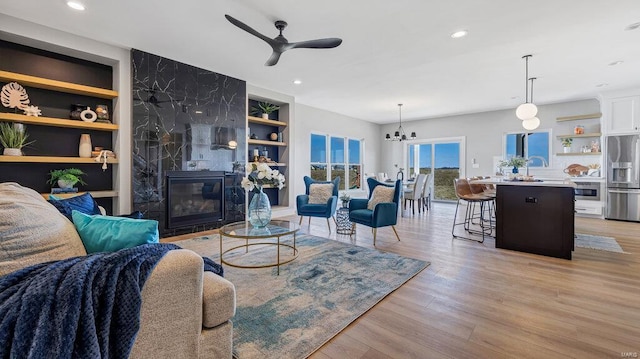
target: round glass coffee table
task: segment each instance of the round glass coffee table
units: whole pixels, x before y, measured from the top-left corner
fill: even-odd
[[[242,268],[258,268],[277,267],[277,273],[279,276],[279,269],[280,265],[288,263],[296,259],[298,255],[298,251],[296,248],[296,234],[300,228],[296,223],[283,220],[272,220],[265,228],[255,228],[247,221],[238,222],[225,225],[219,229],[220,243],[220,262],[233,267]],[[225,255],[229,256],[230,252],[235,251],[236,254],[238,249],[244,248],[247,255],[251,246],[276,246],[276,260],[265,263],[250,264],[233,261],[229,258],[225,260]],[[245,243],[225,249],[223,247],[224,242],[223,237],[235,239],[243,239]],[[292,255],[285,260],[281,260],[281,248],[285,249],[287,248],[293,251]],[[292,235],[292,243],[283,243],[280,238]],[[276,239],[274,241],[266,241],[270,238]]]

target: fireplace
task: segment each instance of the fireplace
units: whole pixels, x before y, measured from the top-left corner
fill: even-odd
[[[225,172],[221,171],[166,171],[166,229],[172,229],[190,226],[222,223],[225,218]]]

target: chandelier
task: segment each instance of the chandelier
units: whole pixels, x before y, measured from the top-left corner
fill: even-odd
[[[415,132],[411,132],[411,136],[408,138],[406,135],[402,126],[401,111],[402,105],[404,104],[398,104],[399,110],[399,125],[398,129],[394,132],[394,136],[393,137],[388,133],[386,134],[385,139],[385,140],[396,141],[404,141],[410,139],[412,140],[416,138],[416,134]]]

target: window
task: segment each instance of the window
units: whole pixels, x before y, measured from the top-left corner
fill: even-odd
[[[549,167],[550,149],[550,131],[539,131],[541,132],[523,133],[507,133],[505,136],[505,159],[518,156],[519,157],[530,158],[529,167]]]
[[[447,201],[457,199],[453,185],[453,179],[458,178],[461,174],[460,170],[462,139],[438,139],[417,144],[412,144],[408,146],[409,174],[412,179],[419,174],[433,174],[432,199]]]
[[[323,181],[333,180],[340,177],[340,190],[361,188],[362,158],[361,154],[362,146],[362,141],[343,137],[315,134],[311,134],[310,155],[311,160],[310,169],[311,176],[314,180]]]

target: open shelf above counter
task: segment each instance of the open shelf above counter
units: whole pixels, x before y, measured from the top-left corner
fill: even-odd
[[[284,142],[271,141],[263,140],[252,139],[248,139],[248,143],[249,145],[253,144],[258,145],[276,146],[280,146],[284,147],[288,145]]]
[[[261,118],[252,116],[248,116],[247,119],[249,123],[254,123],[273,126],[286,127],[288,123],[280,121],[276,120],[266,119]]]
[[[555,136],[559,139],[572,138],[588,138],[601,137],[602,135],[602,133],[586,133],[582,134],[575,134],[561,135]]]
[[[98,162],[93,158],[71,157],[38,156],[10,156],[0,155],[0,162],[25,163],[53,163],[84,164],[82,163],[100,165],[102,161]],[[107,161],[108,164],[117,164],[118,162],[117,158],[108,158]]]
[[[71,128],[75,128],[104,131],[114,131],[118,130],[118,125],[110,123],[87,122],[79,120],[72,120],[59,118],[43,117],[36,117],[10,113],[0,113],[0,120],[15,122],[26,124]]]
[[[118,97],[118,92],[113,90],[89,86],[49,79],[33,76],[5,71],[0,71],[0,81],[7,81],[5,82],[15,81],[24,86],[32,87],[68,93],[108,99],[113,99]]]
[[[602,113],[598,112],[599,113],[595,113],[580,115],[569,116],[559,117],[555,120],[558,122],[571,121],[580,120],[595,119],[600,118],[602,117]]]
[[[603,153],[601,152],[578,152],[576,153],[556,153],[557,156],[593,156],[600,155]]]

